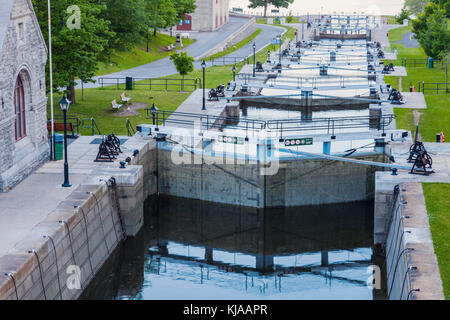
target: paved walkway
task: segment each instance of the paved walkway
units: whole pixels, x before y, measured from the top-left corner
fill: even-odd
[[[101,170],[107,168],[117,169],[120,174],[118,162],[123,160],[128,156],[132,157],[133,145],[125,143],[121,148],[123,152],[114,163],[99,163],[93,162],[98,152],[98,144],[91,144],[92,141],[100,136],[82,136],[72,142],[68,147],[70,182],[73,186],[69,188],[63,188],[63,160],[47,162],[8,193],[0,193],[0,258],[6,254],[11,253],[15,246],[33,232],[33,228],[42,221],[81,184]],[[123,139],[130,139],[127,137],[119,137]]]
[[[391,43],[395,44],[399,43],[404,45],[405,48],[420,48],[420,45],[417,39],[415,38],[413,33],[411,32],[407,33],[406,33],[402,36],[402,40],[401,41],[393,42]]]
[[[217,31],[213,32],[204,32],[192,33],[192,37],[198,41],[182,50],[194,57],[199,56],[222,42],[232,33],[248,21],[248,19],[235,17],[230,17],[230,24],[226,25]],[[118,72],[92,78],[96,80],[101,77],[120,78],[130,77],[139,78],[154,78],[176,74],[177,72],[172,62],[167,56],[166,58],[147,64]],[[257,50],[269,44],[273,38],[282,33],[285,29],[280,27],[260,24],[257,26],[263,30],[255,39]],[[253,52],[253,42],[228,55],[230,57],[242,57],[251,55]],[[94,88],[102,86],[98,83],[85,83],[83,88]],[[194,69],[201,69],[201,61],[194,62]],[[82,87],[78,84],[77,89]],[[207,66],[211,65],[208,61]]]
[[[401,25],[385,24],[387,25],[383,25],[379,28],[372,29],[372,33],[373,41],[377,41],[381,43],[382,48],[390,48],[390,43],[387,34],[390,30],[402,27],[402,25]]]

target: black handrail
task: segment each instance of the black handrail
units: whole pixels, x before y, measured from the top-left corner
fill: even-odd
[[[237,64],[243,62],[247,62],[245,63],[249,64],[249,57],[233,57],[223,56],[225,57],[220,57],[216,58],[212,57],[206,58],[205,61],[211,62],[212,65],[228,65]]]
[[[126,122],[127,135],[129,136],[133,136],[135,134],[135,130],[130,120],[127,117]]]
[[[154,87],[163,87],[167,91],[173,87],[179,87],[182,92],[185,87],[190,87],[194,89],[201,88],[202,84],[199,78],[194,79],[190,78],[184,79],[162,78],[132,78],[132,84],[134,89],[137,86],[148,86],[150,91]],[[109,85],[115,85],[117,89],[119,89],[126,84],[126,78],[122,77],[99,77],[98,81],[102,88]]]
[[[96,122],[94,118],[85,118],[83,119],[82,120],[82,127],[86,129],[91,129],[92,131],[92,135],[95,135],[96,131],[98,132],[98,135],[103,135],[98,127]],[[86,124],[86,123],[90,122],[90,125]]]
[[[436,94],[437,96],[442,90],[444,94],[446,94],[450,93],[450,83],[444,83],[446,82],[438,83],[425,82],[421,81],[423,82],[419,82],[419,92],[426,93],[426,91],[431,91],[431,93],[435,92]]]

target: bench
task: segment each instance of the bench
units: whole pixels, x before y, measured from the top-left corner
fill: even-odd
[[[120,109],[122,106],[122,104],[118,104],[115,98],[112,102],[112,108],[115,109]]]
[[[54,122],[54,131],[57,132],[63,132],[64,130],[64,123],[60,123]],[[71,137],[76,137],[76,136],[73,124],[70,122],[68,123],[66,123],[66,129],[67,131],[71,131],[72,133]],[[47,129],[51,134],[51,121],[47,121]]]
[[[131,100],[131,97],[126,97],[126,94],[124,93],[122,93],[120,97],[121,97],[121,102],[126,104],[127,103]]]

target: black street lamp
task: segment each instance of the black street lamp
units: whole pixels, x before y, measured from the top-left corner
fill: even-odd
[[[68,161],[67,150],[67,125],[66,114],[69,108],[71,101],[67,100],[65,94],[63,94],[63,96],[60,102],[59,103],[64,116],[64,182],[61,187],[71,187],[70,183],[69,182]]]
[[[204,59],[201,65],[203,70],[203,103],[202,110],[206,110],[205,92],[205,74],[206,64]]]
[[[235,64],[232,69],[233,75],[233,82],[235,82],[236,68]]]
[[[152,107],[150,109],[151,115],[152,113],[153,125],[157,124],[156,123],[156,116],[158,112],[158,108],[156,107],[154,103],[153,103]]]
[[[255,67],[256,51],[256,45],[257,44],[253,43],[253,77],[255,77]]]
[[[268,55],[267,60],[270,64],[271,62],[271,52],[269,49],[267,55]]]
[[[282,43],[282,39],[281,35],[278,36],[279,50],[279,62],[281,68],[281,53]]]

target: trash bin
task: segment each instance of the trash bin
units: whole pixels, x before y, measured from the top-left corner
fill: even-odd
[[[133,90],[133,78],[131,77],[126,77],[126,90]]]
[[[62,160],[63,158],[63,145],[64,135],[62,134],[55,133],[55,149],[54,147],[55,153],[55,160]]]
[[[430,57],[428,60],[428,68],[433,69],[434,67],[434,59]]]

